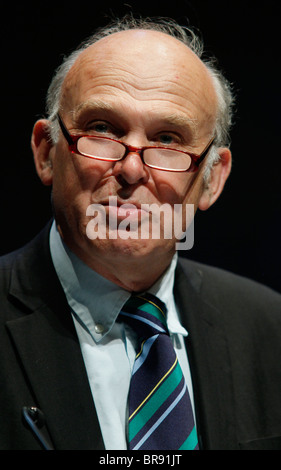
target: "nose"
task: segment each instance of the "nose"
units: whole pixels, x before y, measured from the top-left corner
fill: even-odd
[[[133,150],[133,151],[130,150],[126,156],[121,160],[115,163],[113,170],[113,174],[117,177],[121,178],[127,183],[131,185],[138,184],[144,184],[148,181],[149,173],[148,168],[144,164],[138,151]]]

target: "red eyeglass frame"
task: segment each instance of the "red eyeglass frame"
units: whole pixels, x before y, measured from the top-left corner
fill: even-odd
[[[138,153],[142,160],[143,164],[151,168],[154,168],[158,170],[174,172],[194,172],[198,170],[200,165],[207,155],[213,143],[215,138],[213,137],[200,155],[168,147],[160,146],[155,146],[135,147],[127,144],[121,141],[107,137],[97,136],[93,136],[85,134],[75,135],[70,134],[65,125],[61,117],[58,112],[57,117],[62,132],[69,146],[70,151],[85,157],[94,159],[94,157],[90,157],[80,153],[77,147],[77,143],[80,138],[85,137],[93,137],[97,139],[101,139],[113,141],[118,143],[125,147],[126,151],[124,155],[120,160],[112,159],[100,159],[103,161],[115,161],[115,162],[123,160],[130,152]],[[171,150],[188,155],[191,159],[192,162],[190,167],[186,170],[169,169],[163,168],[154,167],[150,165],[145,162],[142,155],[143,151],[149,149],[162,149]]]

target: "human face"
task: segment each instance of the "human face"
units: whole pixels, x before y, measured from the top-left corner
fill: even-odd
[[[138,30],[113,34],[90,47],[80,55],[64,82],[61,101],[61,114],[70,134],[93,132],[123,141],[132,146],[165,145],[186,150],[195,153],[201,153],[212,136],[216,112],[216,98],[211,79],[204,65],[189,49],[178,41],[162,33]],[[145,167],[137,153],[129,153],[122,161],[112,162],[93,160],[70,153],[65,140],[62,135],[50,153],[52,168],[50,172],[50,182],[53,187],[53,200],[58,227],[66,243],[88,264],[96,264],[98,259],[127,263],[134,260],[153,259],[163,260],[163,266],[168,264],[175,250],[175,238],[169,239],[124,239],[120,237],[90,240],[87,235],[88,216],[86,216],[87,208],[92,204],[102,205],[108,213],[115,210],[118,221],[125,217],[120,209],[109,207],[109,196],[115,196],[119,206],[127,202],[136,206],[136,217],[140,220],[142,205],[182,204],[184,221],[186,204],[193,204],[197,208],[203,195],[202,171],[195,173],[171,173]]]

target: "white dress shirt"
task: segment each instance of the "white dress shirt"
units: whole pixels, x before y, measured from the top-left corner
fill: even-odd
[[[50,249],[54,266],[68,302],[78,336],[92,394],[106,450],[127,450],[126,438],[127,406],[127,400],[131,374],[136,352],[135,348],[136,342],[135,334],[128,326],[116,321],[119,311],[132,294],[104,278],[91,269],[69,250],[60,237],[54,221],[50,234]],[[167,305],[167,321],[170,334],[189,389],[192,405],[194,410],[192,387],[190,373],[183,337],[187,336],[187,332],[180,324],[173,294],[174,274],[177,261],[177,255],[175,255],[170,266],[161,278],[149,291],[161,299]]]

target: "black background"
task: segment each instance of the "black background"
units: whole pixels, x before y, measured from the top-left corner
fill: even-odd
[[[147,3],[130,1],[126,2],[104,0],[100,2],[22,2],[1,6],[1,136],[1,185],[0,200],[1,234],[0,255],[21,246],[35,235],[51,217],[50,190],[42,185],[35,172],[30,145],[30,138],[34,122],[38,118],[44,116],[46,91],[54,70],[60,64],[63,54],[68,53],[93,32],[96,27],[106,24],[113,15],[119,16],[131,11],[142,16],[157,16],[172,17],[182,24],[194,26],[202,33],[207,53],[217,58],[221,69],[234,86],[236,95],[236,112],[235,125],[232,131],[233,170],[222,196],[208,212],[197,213],[195,224],[195,247],[182,255],[253,278],[281,291],[280,257],[281,209],[281,197],[280,180],[281,176],[280,101],[280,9],[278,1],[255,2],[243,1],[151,1]]]

